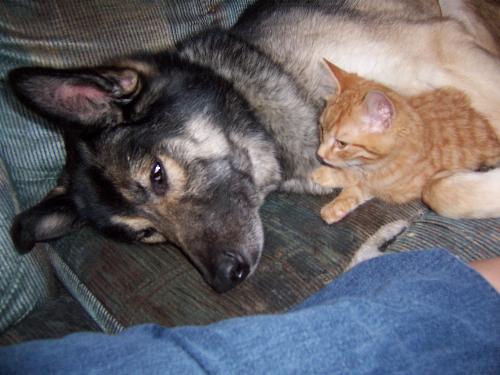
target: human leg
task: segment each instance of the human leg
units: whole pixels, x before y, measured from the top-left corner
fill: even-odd
[[[500,257],[496,257],[491,259],[479,260],[471,262],[470,266],[483,276],[500,294]]]
[[[74,334],[60,340],[38,341],[0,349],[0,373],[38,374],[77,373],[87,374],[152,373],[194,374],[199,373],[347,373],[351,374],[384,373],[424,374],[496,373],[500,368],[500,298],[494,289],[474,271],[445,251],[418,251],[401,254],[392,254],[361,263],[289,313],[238,318],[200,327],[191,326],[170,329],[152,325],[137,326],[115,336],[96,334]]]

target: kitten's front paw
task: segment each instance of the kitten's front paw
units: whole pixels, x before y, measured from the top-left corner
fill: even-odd
[[[324,206],[321,210],[320,214],[322,218],[327,224],[331,224],[339,221],[343,219],[356,205],[355,199],[350,198],[335,200]]]
[[[338,187],[336,186],[332,186],[334,179],[332,178],[333,172],[331,168],[324,166],[320,166],[320,167],[313,171],[311,175],[311,180],[321,186],[328,187]]]

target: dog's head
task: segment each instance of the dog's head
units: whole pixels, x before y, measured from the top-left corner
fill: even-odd
[[[143,60],[132,60],[109,67],[90,69],[64,70],[25,68],[12,71],[8,79],[17,95],[34,110],[49,118],[62,129],[68,158],[59,184],[42,202],[17,216],[12,229],[13,240],[20,251],[28,251],[38,242],[60,237],[86,224],[109,236],[122,240],[152,243],[169,241],[182,248],[210,285],[219,292],[231,289],[255,270],[263,248],[263,230],[258,211],[266,195],[278,185],[281,177],[273,142],[262,129],[244,102],[229,85],[205,69],[177,59],[169,54]]]

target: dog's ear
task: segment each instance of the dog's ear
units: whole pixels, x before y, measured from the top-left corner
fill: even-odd
[[[9,73],[9,83],[18,96],[32,108],[39,113],[56,120],[56,125],[75,128],[116,125],[123,121],[127,114],[127,107],[137,95],[142,86],[140,75],[135,69],[124,68],[69,69],[65,70],[42,68],[19,68]]]
[[[84,223],[78,217],[76,210],[72,201],[67,193],[62,193],[58,194],[49,194],[49,196],[33,207],[16,216],[11,229],[11,236],[15,246],[21,254],[29,252],[33,248],[37,242],[45,241],[61,237],[81,227]]]

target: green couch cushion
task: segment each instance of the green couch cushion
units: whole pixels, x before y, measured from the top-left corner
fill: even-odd
[[[9,235],[10,223],[12,219],[19,210],[19,206],[7,172],[0,159],[0,333],[10,326],[18,322],[28,314],[48,300],[52,293],[53,281],[50,267],[45,249],[46,246],[38,246],[29,254],[21,257],[14,249]]]

